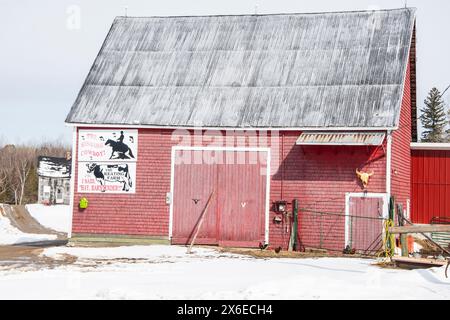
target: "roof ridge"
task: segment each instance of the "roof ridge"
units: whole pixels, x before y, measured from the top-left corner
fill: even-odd
[[[194,15],[180,15],[158,16],[116,16],[115,19],[135,19],[158,18],[188,18],[227,17],[242,17],[249,16],[247,17],[256,16],[286,16],[291,15],[295,16],[306,15],[324,15],[328,14],[357,13],[370,13],[377,12],[400,11],[417,11],[417,7],[400,7],[402,8],[397,8],[370,10],[349,10],[335,11],[313,12],[309,12],[275,13],[253,14],[250,13],[246,14],[216,14]]]

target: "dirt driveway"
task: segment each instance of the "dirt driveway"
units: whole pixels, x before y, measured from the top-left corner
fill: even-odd
[[[7,245],[9,246],[0,246],[0,271],[15,269],[16,270],[21,269],[26,271],[37,270],[41,268],[53,268],[58,266],[70,264],[75,262],[76,258],[72,256],[68,256],[64,259],[54,260],[41,254],[47,245],[39,247],[37,246]]]
[[[0,205],[0,214],[8,218],[12,226],[16,228],[24,233],[39,234],[47,234],[56,235],[58,240],[67,240],[67,234],[50,229],[43,226],[35,219],[29,213],[25,206],[15,205]]]

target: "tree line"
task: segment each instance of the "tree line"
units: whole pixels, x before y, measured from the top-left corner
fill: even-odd
[[[19,205],[30,203],[36,203],[38,199],[38,189],[37,160],[38,156],[42,156],[65,157],[70,150],[68,146],[58,142],[52,142],[39,145],[14,145],[10,144],[2,146],[0,142],[0,203],[5,203]]]
[[[436,143],[443,142],[450,142],[450,129],[445,129],[450,122],[450,109],[446,110],[446,106],[442,98],[444,93],[448,88],[442,93],[436,88],[432,88],[424,102],[425,106],[420,110],[422,113],[420,117],[421,122],[424,129],[421,138],[422,142],[432,142]]]

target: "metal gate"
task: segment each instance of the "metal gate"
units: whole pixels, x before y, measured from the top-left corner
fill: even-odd
[[[433,241],[434,241],[445,248],[450,248],[450,233],[448,232],[433,232],[435,233],[431,233],[431,237]],[[432,224],[450,224],[450,217],[433,217],[430,222]]]
[[[212,199],[195,243],[228,246],[257,247],[260,242],[265,243],[268,239],[267,207],[268,195],[268,151],[255,149],[249,150],[238,149],[234,150],[225,150],[196,149],[177,147],[173,150],[172,179],[172,192],[173,198],[171,210],[171,243],[176,244],[186,244],[190,242],[202,212],[210,195],[214,191],[215,195]]]

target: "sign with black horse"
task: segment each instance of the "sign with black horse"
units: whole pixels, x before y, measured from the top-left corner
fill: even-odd
[[[138,130],[116,129],[118,130],[79,130],[78,137],[78,161],[100,161],[135,162],[137,158]]]

